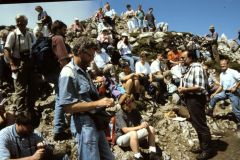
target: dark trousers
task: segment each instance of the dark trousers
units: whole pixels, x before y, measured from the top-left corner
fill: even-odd
[[[189,95],[185,95],[185,99],[188,110],[190,115],[191,121],[192,124],[198,135],[200,146],[203,151],[207,151],[211,150],[211,146],[210,148],[211,142],[211,136],[209,128],[207,125],[206,118],[205,110],[206,96],[204,95],[193,95],[187,94]]]
[[[12,85],[13,82],[11,76],[11,70],[10,68],[6,63],[3,56],[0,56],[0,86],[1,86],[3,81],[5,81]]]

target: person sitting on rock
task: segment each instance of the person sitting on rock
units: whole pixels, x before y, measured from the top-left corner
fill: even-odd
[[[97,40],[102,48],[104,48],[107,52],[108,54],[108,50],[111,48],[113,48],[112,43],[113,45],[113,40],[112,33],[111,35],[108,29],[109,28],[104,27],[102,30],[102,32],[98,35]]]
[[[142,119],[140,112],[136,109],[136,104],[134,103],[134,99],[132,95],[122,95],[119,100],[119,104],[121,105],[121,109],[116,113],[116,144],[120,146],[121,147],[129,147],[129,145],[134,153],[134,158],[137,160],[143,159],[139,149],[139,141],[144,140],[147,136],[148,138],[150,157],[150,159],[156,159],[157,156],[155,142],[155,129]]]
[[[172,75],[170,72],[164,76],[164,82],[165,82],[168,95],[168,98],[171,97],[170,100],[171,103],[175,105],[178,104],[179,104],[180,101],[180,97],[178,92],[177,87],[172,81]]]
[[[163,96],[166,91],[166,85],[163,80],[164,78],[164,73],[167,72],[167,67],[165,62],[164,61],[163,54],[164,53],[160,52],[156,55],[156,59],[151,63],[150,69],[151,71],[151,75],[150,77],[151,83],[156,89],[156,94],[155,92],[157,102],[162,103],[164,103],[164,96]]]
[[[99,49],[96,49],[94,58],[91,64],[91,68],[95,75],[110,75],[110,72],[113,66],[111,63],[111,58],[104,50],[99,47],[97,48]]]
[[[99,23],[101,23],[104,16],[104,13],[102,8],[99,8],[97,12],[94,17],[95,21]]]
[[[114,28],[115,26],[116,13],[115,10],[110,8],[110,4],[107,2],[105,5],[104,15],[106,22]]]
[[[139,100],[140,96],[141,86],[139,80],[138,75],[132,72],[131,71],[130,66],[129,68],[129,63],[125,61],[123,62],[121,62],[122,72],[119,73],[119,81],[121,85],[122,85],[128,94],[134,93],[134,98],[137,100]]]
[[[127,24],[129,31],[129,33],[132,33],[133,32],[136,27],[137,29],[136,24],[136,22],[135,13],[133,9],[132,9],[130,4],[128,4],[126,5],[127,11],[126,10],[125,15],[127,19]]]
[[[80,22],[78,18],[75,18],[74,23],[70,26],[70,30],[74,32],[81,32],[81,33],[85,31],[86,30],[82,23]]]
[[[123,59],[129,62],[131,70],[132,71],[134,72],[135,70],[135,66],[134,68],[135,61],[138,61],[139,59],[139,57],[135,56],[132,55],[132,47],[128,40],[128,34],[126,33],[122,33],[122,37],[120,41],[118,42],[117,47],[119,51],[122,58]]]
[[[149,80],[151,71],[150,70],[150,66],[148,62],[146,60],[146,53],[144,50],[143,53],[142,51],[140,55],[140,59],[137,63],[136,61],[135,70],[135,74],[138,75],[139,79],[141,85],[144,86],[145,90],[148,94],[150,82]]]
[[[149,8],[148,13],[146,14],[144,19],[147,21],[147,26],[150,32],[151,31],[155,31],[156,28],[155,23],[155,18],[152,12],[153,12],[153,8]]]
[[[176,48],[178,47],[173,47],[173,49],[167,53],[167,59],[168,59],[170,63],[170,67],[174,67],[172,66],[179,64],[180,59],[182,52],[181,51]]]
[[[227,58],[225,58],[220,60],[220,66],[222,71],[220,75],[220,85],[218,89],[211,95],[210,103],[209,107],[211,107],[207,110],[207,114],[209,115],[213,115],[213,110],[215,106],[218,101],[223,100],[230,99],[232,107],[232,110],[236,117],[238,123],[237,125],[239,133],[240,131],[240,87],[239,89],[240,83],[240,73],[237,71],[233,69],[229,68],[229,59]]]
[[[1,130],[0,133],[0,159],[32,159],[39,160],[43,158],[47,158],[46,155],[47,147],[45,143],[44,144],[44,139],[36,133],[34,131],[35,128],[39,126],[40,120],[35,117],[29,112],[23,111],[25,112],[19,112],[16,116],[16,123]]]

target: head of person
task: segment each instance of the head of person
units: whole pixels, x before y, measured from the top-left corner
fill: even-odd
[[[148,12],[151,13],[153,12],[153,8],[149,8]]]
[[[127,4],[126,7],[128,10],[131,10],[131,5],[129,4]]]
[[[104,10],[100,7],[98,10],[100,13]]]
[[[84,70],[86,70],[89,66],[92,61],[94,57],[95,52],[97,48],[97,44],[93,39],[86,37],[81,37],[79,38],[74,40],[73,45],[73,49],[72,49],[74,56],[74,63],[80,67]]]
[[[1,38],[3,42],[5,42],[9,33],[10,32],[6,29],[4,29],[0,31],[0,38]]]
[[[136,104],[135,104],[133,95],[123,94],[119,99],[119,103],[121,106],[122,110],[129,113],[136,108]]]
[[[140,54],[141,61],[144,61],[142,62],[146,61],[146,52],[144,51],[143,50]]]
[[[229,67],[229,59],[228,58],[224,58],[220,60],[220,67],[222,72],[225,72]]]
[[[142,10],[142,5],[138,5],[138,10]]]
[[[28,23],[28,19],[25,15],[21,14],[18,14],[15,18],[17,27],[21,30],[20,31],[26,30],[26,27]]]
[[[36,117],[37,116],[32,113],[28,111],[24,111],[20,112],[17,112],[16,115],[15,119],[16,127],[17,134],[18,134],[23,137],[27,137],[31,135],[33,133],[34,129],[38,127],[40,123],[40,119],[36,118]]]
[[[40,13],[41,11],[42,13],[43,9],[41,6],[37,6],[36,5],[35,10]]]
[[[110,10],[110,6],[109,2],[106,2],[105,7],[105,8],[108,12]]]
[[[161,52],[157,53],[156,58],[160,61],[162,61],[164,59],[163,54],[164,53]]]
[[[59,20],[55,20],[57,21],[54,21],[51,27],[51,33],[55,35],[60,35],[65,36],[65,35],[67,31],[67,25],[63,22]]]
[[[127,74],[131,73],[131,71],[129,63],[127,61],[123,61],[122,63],[121,61],[121,67],[123,72]]]
[[[210,32],[213,33],[215,32],[215,28],[212,24],[209,28]]]
[[[195,51],[188,50],[190,51],[185,51],[181,54],[181,58],[180,58],[183,64],[183,65],[188,66],[192,63],[197,61],[197,57]]]
[[[128,34],[124,32],[124,34],[123,32],[121,36],[122,36],[123,43],[124,42],[126,44],[128,44]]]
[[[108,32],[108,28],[104,27],[102,30],[102,34],[105,35],[106,35],[110,32]]]

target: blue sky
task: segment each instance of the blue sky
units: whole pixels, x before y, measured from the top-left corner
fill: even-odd
[[[146,11],[150,7],[154,7],[154,14],[157,19],[157,22],[163,21],[168,22],[170,27],[170,31],[189,32],[200,35],[205,35],[208,31],[209,27],[212,23],[215,27],[220,36],[223,32],[230,39],[236,36],[237,32],[240,28],[240,15],[238,10],[240,5],[240,0],[97,0],[93,1],[87,1],[65,2],[38,3],[28,4],[22,4],[0,5],[0,25],[6,24],[7,25],[11,24],[15,24],[14,18],[17,13],[22,13],[26,14],[29,18],[29,27],[33,27],[35,25],[37,14],[33,8],[37,5],[42,5],[49,14],[54,20],[59,19],[63,21],[69,25],[73,20],[75,16],[81,19],[84,19],[94,14],[97,9],[108,1],[111,5],[116,11],[119,15],[126,10],[126,4],[131,4],[133,9],[135,10],[138,4],[142,4],[144,11]]]

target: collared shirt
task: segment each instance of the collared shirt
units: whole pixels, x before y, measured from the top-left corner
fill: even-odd
[[[148,62],[144,62],[144,63],[143,65],[141,61],[138,61],[135,66],[135,71],[138,75],[138,73],[142,73],[146,75],[150,74],[150,66]]]
[[[75,65],[73,59],[65,66],[64,66],[60,74],[59,81],[59,105],[64,107],[64,106],[78,102],[89,102],[97,100],[99,96],[97,90],[92,81],[89,74],[82,70],[79,66]],[[80,126],[81,128],[80,122],[81,124],[81,119],[79,114],[75,113],[72,118],[71,125],[71,130],[73,133],[82,131],[81,130]],[[96,112],[95,108],[92,110],[87,112]]]
[[[188,94],[205,94],[206,92],[207,81],[206,79],[202,65],[199,63],[192,63],[189,67],[189,69],[185,75],[184,74],[183,81],[183,87],[189,88],[190,87],[197,87],[197,86],[202,88],[202,90],[198,92],[190,93]]]
[[[98,68],[104,68],[106,64],[110,62],[111,61],[111,57],[105,52],[100,52],[102,53],[95,53],[94,61],[96,64]]]
[[[223,88],[223,90],[226,90],[231,88],[236,85],[236,83],[240,81],[240,73],[237,71],[233,69],[229,68],[226,71],[221,73],[220,76],[220,83]]]
[[[21,31],[17,28],[7,36],[7,39],[5,44],[5,48],[7,48],[13,51],[12,57],[13,56],[15,58],[21,58],[20,55],[20,53],[24,53],[24,55],[28,55],[31,54],[31,50],[33,42],[35,41],[34,36],[29,32],[27,30],[25,35],[21,33]],[[20,41],[20,45],[19,43]]]
[[[40,135],[36,133],[32,133],[29,137],[25,138],[24,138],[17,134],[16,130],[16,126],[15,124],[7,127],[6,127],[0,131],[0,159],[2,160],[6,160],[14,158],[20,158],[30,156],[34,154],[36,152],[38,143],[43,141],[43,139]]]

